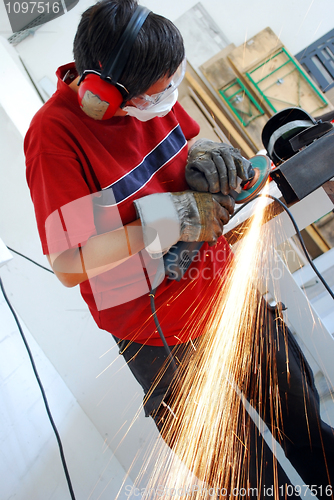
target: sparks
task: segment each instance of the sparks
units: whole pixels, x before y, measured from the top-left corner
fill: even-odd
[[[210,298],[208,306],[212,312],[211,318],[207,324],[199,326],[206,332],[201,339],[196,341],[196,352],[192,349],[191,357],[180,367],[182,384],[178,386],[169,405],[171,411],[166,416],[162,435],[173,451],[164,446],[159,446],[152,450],[149,460],[154,460],[155,467],[148,486],[148,491],[154,492],[155,485],[166,484],[170,490],[180,488],[194,480],[194,475],[201,483],[213,488],[229,491],[234,488],[242,488],[247,480],[247,471],[249,440],[244,407],[235,386],[242,391],[249,386],[252,373],[253,346],[257,345],[254,336],[257,329],[259,296],[257,290],[265,247],[269,239],[261,234],[264,222],[264,208],[267,202],[263,196],[257,200],[255,213],[251,226],[238,246],[231,272],[218,293]],[[271,410],[273,421],[280,405],[276,400],[279,396],[276,394]],[[257,383],[261,385],[261,371],[258,367]],[[195,498],[197,493],[195,490],[188,498]],[[180,460],[187,468],[180,468]],[[258,359],[258,350],[255,355]]]

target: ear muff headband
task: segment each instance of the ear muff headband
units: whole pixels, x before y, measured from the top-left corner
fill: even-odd
[[[143,24],[151,11],[145,7],[138,5],[135,11],[118,42],[112,51],[108,60],[102,72],[101,77],[103,79],[108,77],[112,79],[113,83],[117,83],[122,74],[129,57],[132,47]]]
[[[124,92],[128,92],[118,81],[122,74],[129,57],[131,50],[139,32],[147,17],[151,11],[145,7],[138,5],[123,33],[112,51],[106,64],[101,73],[94,70],[85,70],[79,81],[78,98],[80,106],[87,115],[97,120],[108,119],[113,116],[124,100],[123,95],[120,89]]]

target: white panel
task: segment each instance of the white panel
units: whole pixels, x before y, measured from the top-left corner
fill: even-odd
[[[299,202],[289,208],[289,209],[296,221],[300,231],[324,215],[328,213],[333,209],[333,205],[330,199],[323,189],[319,188]],[[295,234],[296,232],[290,219],[286,212],[283,212],[267,223],[267,226],[275,236],[275,245],[277,246],[281,243]],[[228,224],[224,226],[224,235],[250,217],[256,207],[256,199],[243,208],[236,216],[232,218]],[[273,180],[269,186],[268,194],[280,199],[282,194]],[[273,202],[269,197],[267,205]],[[236,204],[236,209],[239,207]]]
[[[11,260],[13,257],[4,243],[0,237],[0,267]]]
[[[197,70],[201,64],[208,60],[229,44],[228,40],[224,36],[220,29],[211,17],[199,3],[176,20],[175,23],[181,32],[184,39],[187,58]]]
[[[330,199],[323,189],[324,188],[320,188],[289,208],[300,230],[303,229],[324,215],[328,213],[333,209],[333,205]],[[284,212],[267,223],[267,227],[275,234],[275,245],[277,246],[288,238],[294,235],[296,232],[289,217],[286,212]]]
[[[42,105],[41,101],[32,85],[27,79],[22,65],[19,60],[16,52],[5,39],[0,36],[0,58],[1,62],[0,81],[0,103],[23,137],[24,136],[34,115]]]
[[[334,347],[334,340],[314,309],[300,288],[295,281],[280,257],[274,249],[271,249],[271,260],[276,273],[269,273],[266,285],[267,289],[277,302],[283,302],[287,307],[287,316],[288,320],[293,326],[295,331],[314,358],[326,378],[332,387],[334,387],[334,365],[333,361]]]
[[[316,266],[320,273],[324,273],[328,269],[334,264],[334,248],[321,255],[313,261],[314,265]],[[299,270],[294,273],[294,278],[296,282],[299,286],[302,286],[316,276],[313,270],[310,266],[305,266]]]

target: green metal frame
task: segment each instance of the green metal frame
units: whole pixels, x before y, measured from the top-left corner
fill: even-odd
[[[308,77],[300,68],[295,61],[287,52],[283,47],[282,49],[264,62],[251,71],[246,73],[247,77],[258,91],[264,100],[276,114],[277,110],[272,103],[264,93],[271,87],[276,84],[277,84],[278,80],[268,87],[262,91],[259,85],[273,74],[285,66],[291,63],[293,64],[294,68],[286,74],[283,78],[286,78],[288,75],[297,70],[300,77],[303,77],[307,83],[308,83],[324,105],[316,109],[319,109],[328,105],[326,100]],[[253,73],[276,57],[281,53],[285,54],[288,60],[270,73],[256,82],[251,75]],[[291,103],[282,100],[281,102],[295,106],[295,103]],[[300,86],[300,78],[298,81]],[[278,101],[280,99],[273,98]],[[300,107],[299,104],[298,102],[298,107]]]
[[[246,127],[256,118],[265,114],[264,110],[263,110],[259,104],[253,97],[238,77],[228,87],[219,90],[220,94],[244,126]],[[241,110],[237,108],[234,104],[237,98],[241,94],[246,95],[249,100],[249,109],[248,113]],[[228,90],[234,86],[239,84],[239,89],[231,95],[227,95]],[[252,104],[257,110],[259,114],[253,115],[251,108]],[[245,121],[244,116],[251,118]]]

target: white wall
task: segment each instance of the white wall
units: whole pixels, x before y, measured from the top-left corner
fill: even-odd
[[[86,308],[77,289],[65,289],[52,274],[15,255],[14,259],[0,270],[1,275],[11,301],[47,357],[79,404],[68,414],[73,404],[73,398],[68,402],[68,396],[54,385],[50,386],[51,395],[59,397],[54,406],[56,413],[61,410],[60,420],[64,419],[64,447],[70,446],[73,452],[70,470],[78,478],[76,482],[80,485],[80,474],[85,477],[87,468],[96,463],[91,472],[98,483],[100,474],[105,486],[112,479],[118,467],[127,471],[139,450],[145,451],[152,436],[155,440],[158,434],[152,421],[145,419],[142,411],[124,440],[122,440],[141,404],[142,390],[134,380],[118,353],[114,342],[109,334],[98,329]],[[0,236],[7,245],[47,266],[47,261],[42,255],[30,195],[26,185],[23,149],[23,138],[0,106]],[[48,477],[44,469],[51,470],[60,463],[57,453],[51,450],[49,458],[43,440],[37,441],[32,454],[25,453],[20,457],[21,469],[12,466],[17,461],[19,450],[10,438],[6,443],[0,466],[0,476],[11,468],[11,489],[19,495],[25,461],[25,473],[31,477],[30,492],[35,484],[36,494],[26,498],[37,498],[39,483],[35,474]],[[26,432],[21,432],[15,408],[5,396],[7,417],[0,424],[5,439],[14,430],[21,433],[21,445],[25,450],[36,439],[29,426]],[[26,361],[21,363],[21,376],[12,379],[10,393],[17,387],[19,399],[21,393],[30,400],[30,389],[34,392],[35,382],[30,377],[30,364]],[[45,418],[43,412],[31,414],[29,401],[26,406],[18,410],[21,420],[29,419],[37,429]],[[84,453],[81,447],[87,439],[87,424],[80,417],[85,417],[95,429],[88,430],[102,438],[100,443],[90,440]],[[59,496],[52,497],[54,486],[49,489],[45,484],[43,499],[63,500],[61,486]],[[16,364],[16,344],[6,352],[7,365]],[[31,471],[35,458],[43,449],[42,470]],[[134,478],[142,465],[140,457],[131,473]],[[6,337],[3,318],[0,310],[0,333]],[[112,449],[117,460],[110,463],[118,465],[114,471],[109,462]],[[0,499],[9,500],[10,496],[4,496],[1,492],[3,486],[0,482]],[[0,378],[5,385],[7,375],[0,372]],[[0,342],[0,352],[3,356],[4,343]],[[75,429],[76,435],[73,443],[72,434],[71,428]],[[29,380],[29,384],[21,385],[21,380]],[[53,439],[50,432],[46,439]],[[59,408],[59,400],[65,403]],[[62,477],[60,472],[55,481]],[[78,452],[78,460],[73,459]],[[37,399],[35,392],[31,397]],[[79,500],[88,498],[88,494]]]
[[[228,39],[237,46],[253,36],[261,30],[268,26],[278,35],[291,52],[295,54],[324,34],[334,28],[334,3],[330,0],[216,0],[202,0],[201,3],[221,29]],[[141,2],[153,10],[174,20],[181,16],[185,11],[195,5],[198,1],[186,0],[180,2],[173,0],[167,2],[163,0],[145,0]]]
[[[2,295],[0,301],[1,328],[0,333],[0,397],[1,401],[0,418],[0,496],[2,500],[8,500],[14,498],[18,500],[63,500],[70,497],[56,439],[47,415],[38,385],[32,370],[28,356],[14,319]],[[121,490],[120,499],[126,500],[126,485],[121,486],[126,473],[110,449],[106,447],[103,438],[79,405],[75,398],[20,319],[26,337],[32,351],[39,375],[45,389],[50,409],[62,440],[64,452],[73,487],[77,500],[89,498],[93,499],[110,500]],[[129,479],[126,484],[131,487],[132,483]],[[7,275],[3,281],[8,282]]]
[[[228,40],[238,46],[264,28],[270,26],[292,53],[297,53],[334,27],[334,4],[332,0],[264,0],[202,0],[202,4],[226,36]],[[72,52],[72,45],[73,39],[80,15],[93,2],[89,0],[80,0],[78,4],[67,14],[39,28],[34,35],[24,40],[17,46],[17,50],[22,57],[35,82],[39,82],[46,75],[55,85],[56,79],[54,74],[57,67],[73,59]],[[144,0],[140,2],[158,13],[175,20],[198,2],[192,0],[184,0],[180,2],[176,0]],[[0,26],[0,32],[7,36],[10,28],[6,16],[4,4],[0,3],[0,12],[2,19]]]
[[[202,4],[226,36],[228,40],[238,46],[269,25],[293,55],[297,53],[334,27],[334,2],[330,0],[265,0],[202,0]],[[72,43],[80,14],[93,2],[90,0],[80,0],[78,4],[67,14],[39,28],[34,35],[24,40],[17,46],[17,50],[20,54],[36,82],[47,75],[55,84],[56,80],[54,74],[57,67],[73,59],[72,52]],[[167,2],[163,0],[144,0],[140,2],[158,13],[175,20],[196,4],[197,0],[171,0]],[[4,4],[0,3],[0,13],[6,18]]]

